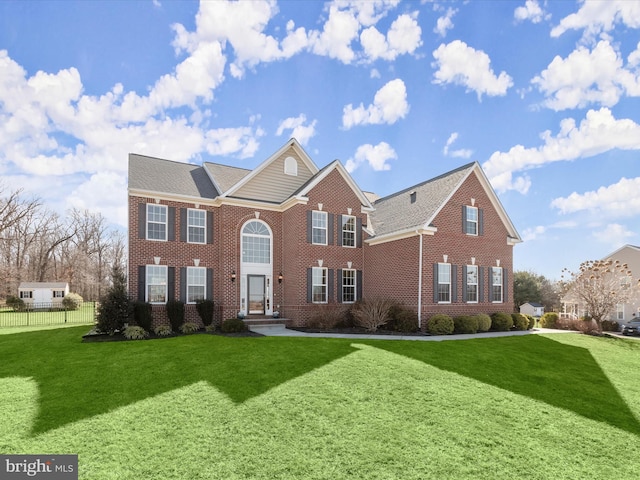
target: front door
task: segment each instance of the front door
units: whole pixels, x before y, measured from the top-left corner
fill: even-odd
[[[265,275],[248,275],[248,314],[258,314],[265,315]]]

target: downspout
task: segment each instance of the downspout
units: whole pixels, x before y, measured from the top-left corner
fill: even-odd
[[[418,325],[420,331],[421,329],[421,321],[422,299],[422,288],[423,266],[423,233],[416,231],[419,235],[419,260],[418,283]]]

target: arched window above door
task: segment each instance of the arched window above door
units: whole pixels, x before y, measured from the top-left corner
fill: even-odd
[[[242,232],[242,263],[252,263],[269,264],[271,261],[271,232],[265,223],[258,220],[253,220],[244,225]]]

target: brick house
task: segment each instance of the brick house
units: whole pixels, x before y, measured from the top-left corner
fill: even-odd
[[[217,320],[234,317],[240,312],[250,316],[270,316],[277,312],[293,325],[302,325],[319,307],[351,303],[360,298],[387,297],[396,299],[418,312],[422,324],[432,314],[442,312],[453,315],[513,310],[512,291],[512,249],[520,238],[478,163],[472,163],[382,199],[362,191],[337,159],[320,170],[294,138],[252,171],[208,162],[200,166],[129,154],[129,288],[131,297],[157,305],[154,315],[161,320],[165,310],[160,307],[168,300],[179,299],[187,304],[187,320],[198,320],[193,305],[198,298],[212,298],[217,306]]]

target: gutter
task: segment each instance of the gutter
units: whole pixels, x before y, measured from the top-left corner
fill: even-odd
[[[418,324],[420,331],[421,329],[422,292],[423,263],[423,232],[417,231],[419,238],[419,263],[418,280]]]

